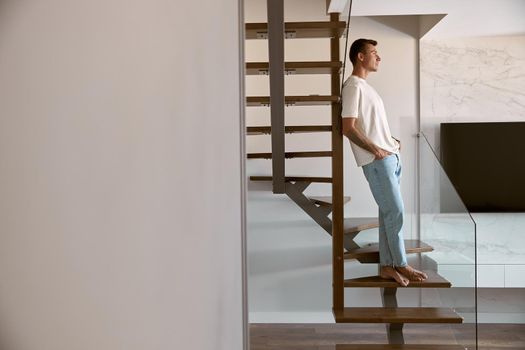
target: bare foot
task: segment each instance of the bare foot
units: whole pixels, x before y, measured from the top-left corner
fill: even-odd
[[[380,277],[384,279],[393,279],[397,282],[402,286],[404,287],[408,286],[409,282],[409,279],[408,279],[404,276],[398,272],[393,267],[387,266],[381,266],[380,273]]]
[[[427,279],[429,277],[423,272],[415,269],[408,265],[407,265],[403,267],[396,267],[396,270],[405,277],[412,281],[423,281]]]

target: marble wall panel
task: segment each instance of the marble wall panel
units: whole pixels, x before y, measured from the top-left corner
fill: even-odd
[[[517,36],[462,38],[422,41],[420,49],[421,91],[421,124],[423,130],[430,140],[433,147],[439,151],[439,122],[525,121],[525,35]]]

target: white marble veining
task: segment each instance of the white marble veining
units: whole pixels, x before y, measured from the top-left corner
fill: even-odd
[[[441,122],[498,121],[525,121],[525,35],[514,36],[463,38],[422,41],[420,47],[422,127],[431,140],[432,146],[439,150],[437,131]]]
[[[497,114],[500,118],[518,116],[524,117],[525,103],[525,36],[456,39],[444,41],[422,41],[421,46],[421,71],[422,85],[425,89],[426,102],[425,111],[430,113],[429,117],[443,117],[451,119],[458,116],[478,120],[480,116],[485,116]]]
[[[479,264],[516,264],[525,265],[525,213],[475,213],[471,214],[476,222],[477,233],[478,259]]]
[[[474,245],[476,240],[477,264],[492,265],[525,265],[525,213],[472,213],[473,221],[468,214],[423,214],[421,218],[421,239],[432,244],[437,252],[450,255],[450,260],[456,261],[460,255],[459,260],[474,261]]]
[[[457,286],[465,286],[472,285],[474,280],[474,263],[477,258],[478,268],[478,287],[525,287],[525,239],[523,233],[525,229],[525,213],[474,213],[471,220],[468,214],[457,214],[438,213],[434,214],[423,214],[421,218],[421,239],[434,247],[435,251],[426,255],[437,263],[439,271]]]

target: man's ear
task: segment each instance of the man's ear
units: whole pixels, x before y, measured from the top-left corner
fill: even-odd
[[[358,52],[358,53],[357,57],[359,61],[363,61],[364,59],[364,54],[362,52]]]

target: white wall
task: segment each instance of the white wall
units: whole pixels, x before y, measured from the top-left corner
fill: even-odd
[[[248,204],[248,249],[250,322],[334,322],[331,313],[331,237],[286,196],[272,194],[270,187],[251,183]],[[369,77],[369,81],[383,97],[392,131],[403,140],[404,171],[402,189],[408,216],[405,235],[408,239],[414,235],[415,134],[417,130],[417,36],[419,29],[417,17],[402,18],[358,17],[352,19],[352,28],[349,43],[360,37],[370,37],[379,41],[378,49],[382,59],[380,72]],[[356,165],[349,144],[345,140],[345,195],[352,197],[352,201],[344,207],[346,217],[377,216],[377,208],[361,170]],[[285,44],[285,60],[330,60],[329,39],[309,39],[305,40],[288,40]],[[295,75],[285,78],[286,94],[330,94],[330,76]],[[286,109],[286,125],[331,124],[330,107],[291,107]],[[285,20],[326,20],[324,1],[286,1]],[[330,159],[293,159],[286,162],[286,174],[330,176]],[[330,150],[330,134],[325,134],[286,135],[286,150]],[[246,41],[246,58],[247,62],[267,60],[267,41]],[[265,95],[269,93],[268,76],[247,76],[247,95]],[[347,305],[380,304],[380,294],[370,296],[370,291],[347,291]],[[269,125],[270,113],[267,107],[254,107],[247,110],[247,125]],[[246,22],[265,21],[264,1],[252,0],[246,2]],[[247,148],[248,152],[269,152],[271,148],[270,136],[247,136]],[[249,160],[246,171],[251,175],[271,174],[271,163],[267,160]],[[348,261],[346,271],[348,277],[376,273],[376,265],[363,266]],[[306,192],[312,195],[331,195],[331,186],[323,184],[313,184]],[[377,229],[359,235],[360,242],[377,241]],[[344,38],[341,42],[341,59],[344,54]],[[349,66],[345,78],[352,72]]]
[[[241,167],[238,2],[232,1],[177,2],[165,0],[47,0],[1,1],[0,6],[0,172],[0,348],[12,350],[92,350],[241,349],[243,343],[241,260]]]

